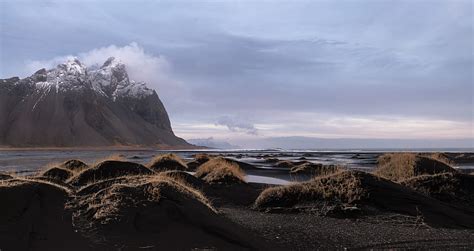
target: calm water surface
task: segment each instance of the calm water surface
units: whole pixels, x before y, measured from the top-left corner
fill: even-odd
[[[309,151],[259,150],[235,150],[221,151],[217,150],[181,151],[138,150],[53,150],[7,150],[5,151],[0,151],[0,171],[5,171],[23,174],[29,174],[34,173],[51,163],[62,162],[71,159],[78,159],[90,164],[113,155],[119,155],[131,161],[144,164],[148,162],[156,155],[168,152],[173,152],[179,155],[186,160],[190,160],[194,154],[203,152],[213,154],[219,154],[245,162],[254,165],[263,171],[277,170],[270,164],[265,162],[265,158],[277,158],[280,160],[304,160],[316,163],[344,165],[349,168],[364,169],[372,170],[375,166],[377,157],[384,153],[390,151],[370,151],[350,150],[328,151]],[[474,163],[468,163],[460,167],[464,168],[474,168]]]

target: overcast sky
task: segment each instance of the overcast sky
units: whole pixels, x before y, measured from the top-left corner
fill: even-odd
[[[0,78],[15,76],[26,76],[43,67],[52,67],[68,56],[76,56],[90,65],[111,56],[117,56],[129,66],[131,78],[147,81],[158,93],[169,113],[176,134],[187,139],[212,137],[231,141],[236,138],[253,140],[266,137],[305,136],[329,138],[369,138],[442,139],[473,138],[473,102],[474,40],[473,1],[262,1],[258,3],[247,1],[161,1],[157,3],[145,1],[0,1]]]

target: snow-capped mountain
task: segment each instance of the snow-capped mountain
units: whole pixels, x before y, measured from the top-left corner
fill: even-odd
[[[190,146],[187,142],[175,136],[172,130],[167,112],[155,91],[147,87],[145,83],[130,80],[124,64],[111,56],[101,67],[89,68],[76,59],[72,59],[49,70],[43,69],[39,70],[31,76],[23,79],[17,77],[0,80],[0,145],[24,147],[31,146],[99,146],[128,145],[141,145],[163,147],[186,147]]]
[[[129,79],[127,72],[123,63],[111,56],[99,69],[89,69],[82,64],[78,59],[72,59],[63,64],[59,64],[56,68],[49,70],[41,69],[32,76],[40,82],[36,82],[36,89],[47,89],[49,92],[52,88],[57,92],[62,92],[71,90],[75,90],[87,88],[91,88],[99,94],[105,96],[115,99],[118,97],[132,97],[141,98],[152,95],[154,91],[146,87],[146,84],[142,82],[136,82]]]

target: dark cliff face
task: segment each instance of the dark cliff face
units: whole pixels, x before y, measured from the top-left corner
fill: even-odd
[[[169,147],[189,147],[190,145],[182,139],[175,136],[172,130],[168,115],[156,92],[147,88],[145,84],[130,81],[124,65],[111,58],[101,68],[91,71],[76,60],[69,61],[51,70],[40,70],[26,79],[13,78],[0,80],[0,145],[19,147],[76,147],[99,146],[146,146]]]

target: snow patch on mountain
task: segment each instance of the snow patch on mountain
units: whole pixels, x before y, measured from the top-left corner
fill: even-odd
[[[136,82],[129,79],[125,64],[113,57],[109,57],[100,68],[88,67],[83,64],[76,58],[70,59],[64,63],[58,65],[56,68],[48,70],[42,69],[38,71],[30,77],[37,91],[48,92],[52,90],[56,90],[56,93],[87,88],[94,90],[98,94],[111,98],[114,100],[119,97],[143,98],[154,94],[153,90],[148,88],[145,82]]]

